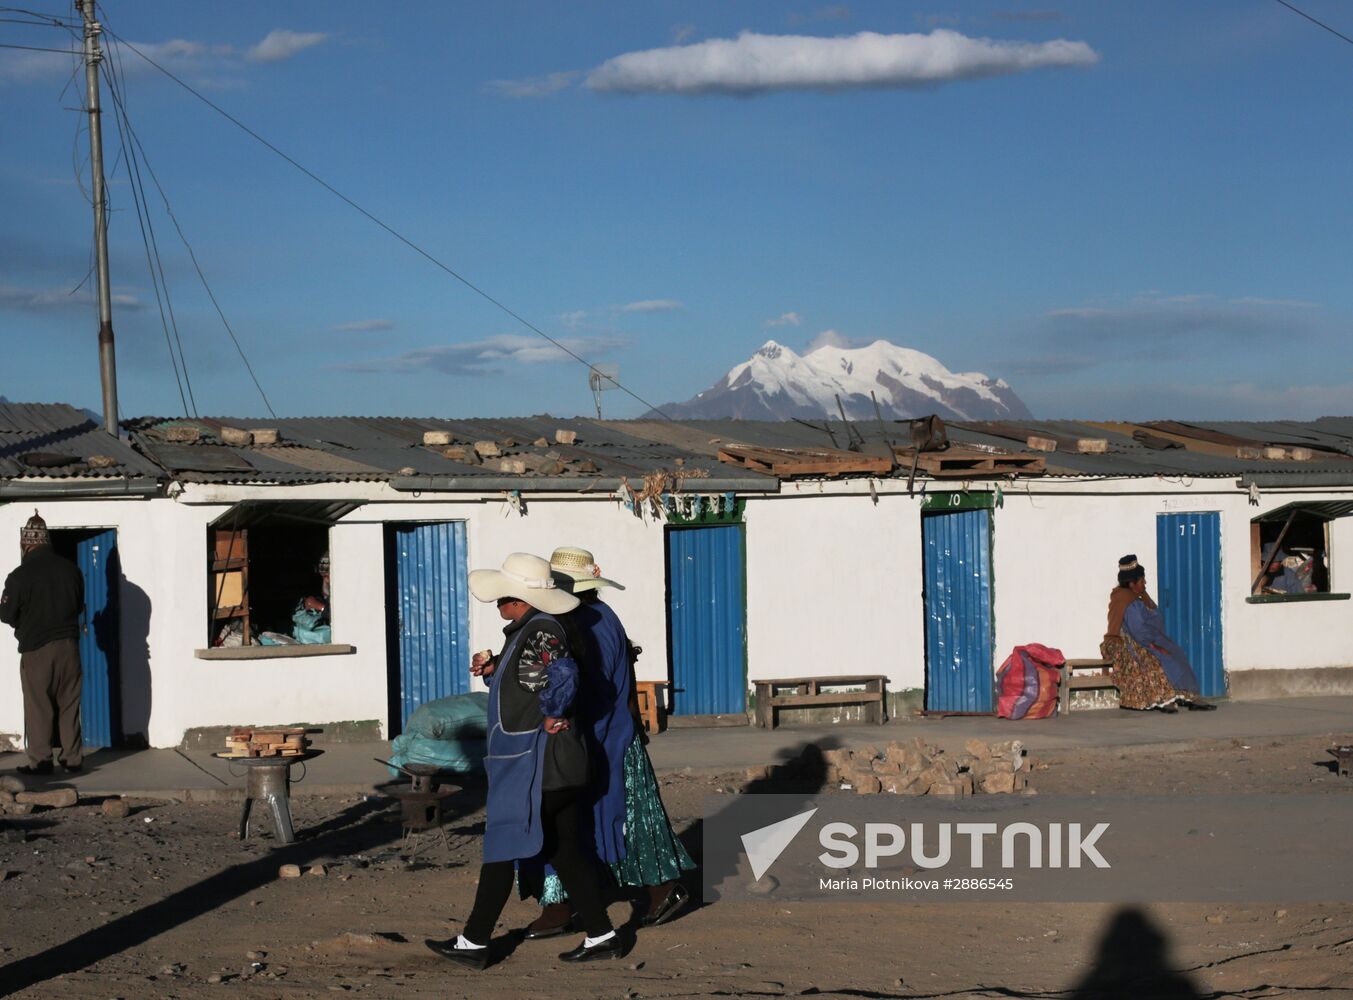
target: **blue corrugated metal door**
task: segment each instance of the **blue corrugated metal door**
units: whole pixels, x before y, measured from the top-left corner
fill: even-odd
[[[390,556],[394,568],[389,595],[394,605],[393,628],[397,638],[397,650],[392,650],[392,686],[398,685],[391,698],[392,717],[397,707],[400,730],[412,712],[425,702],[469,691],[468,604],[466,533],[464,521],[390,526]]]
[[[120,635],[118,609],[119,568],[116,530],[109,529],[89,534],[76,543],[76,560],[84,578],[86,608],[80,642],[82,673],[81,721],[83,742],[87,748],[115,746],[120,736],[121,708],[119,668]]]
[[[743,532],[740,525],[670,528],[666,536],[667,546],[669,647],[672,671],[672,708],[674,714],[695,715],[742,713],[746,705],[745,582]]]
[[[926,646],[926,709],[934,711],[993,712],[993,629],[991,571],[991,516],[989,510],[970,510],[922,515]]]
[[[1157,599],[1167,634],[1185,650],[1205,696],[1223,696],[1226,691],[1221,620],[1221,551],[1220,514],[1216,512],[1161,514],[1157,516]]]

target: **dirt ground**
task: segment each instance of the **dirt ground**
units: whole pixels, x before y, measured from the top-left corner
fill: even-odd
[[[137,803],[127,819],[106,819],[96,802],[25,817],[26,841],[0,843],[0,995],[27,998],[302,998],[348,993],[368,997],[556,997],[667,998],[700,996],[999,997],[1353,997],[1353,905],[1157,905],[1138,910],[1106,905],[1027,904],[865,905],[858,903],[719,903],[695,909],[669,925],[641,932],[625,960],[571,967],[556,959],[575,937],[516,944],[510,933],[533,919],[533,905],[513,900],[500,924],[498,946],[510,955],[481,974],[454,967],[425,949],[423,939],[456,933],[472,899],[483,811],[473,809],[449,824],[450,848],[430,843],[411,864],[400,856],[397,814],[375,798],[297,798],[292,802],[300,840],[283,848],[266,836],[235,840],[238,805]],[[1353,796],[1353,781],[1330,770],[1324,737],[1248,746],[1233,740],[1179,752],[1081,751],[1043,754],[1031,781],[1040,794],[1179,794],[1216,791],[1220,780],[1250,791]],[[676,774],[663,777],[665,801],[679,831],[694,828],[707,794],[741,788],[743,775]],[[279,879],[280,864],[323,865],[323,873]],[[611,911],[617,923],[630,918],[629,906],[618,902]]]

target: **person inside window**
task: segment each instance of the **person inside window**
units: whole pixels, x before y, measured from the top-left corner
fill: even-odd
[[[314,644],[328,644],[331,640],[330,605],[330,558],[327,552],[322,555],[316,568],[316,572],[320,579],[319,595],[306,596],[301,600],[292,616],[294,637],[299,643]]]

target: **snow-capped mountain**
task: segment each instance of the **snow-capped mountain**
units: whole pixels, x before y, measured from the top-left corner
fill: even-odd
[[[716,385],[685,402],[662,405],[662,412],[676,419],[808,419],[840,416],[836,399],[839,395],[848,418],[860,420],[875,418],[872,391],[886,420],[936,414],[951,420],[1029,419],[1031,413],[1006,382],[980,373],[954,373],[928,354],[878,340],[868,346],[848,349],[825,345],[802,356],[772,340],[763,345],[749,360],[734,367]]]

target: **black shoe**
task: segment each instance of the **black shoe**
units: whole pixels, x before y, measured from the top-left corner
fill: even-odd
[[[644,927],[661,925],[675,918],[690,902],[690,894],[681,884],[675,884],[659,906],[644,917],[641,922]]]
[[[560,960],[567,962],[582,962],[605,959],[616,959],[624,956],[624,944],[620,933],[615,933],[611,938],[590,948],[586,947],[586,939],[575,948],[558,956]]]
[[[20,765],[15,769],[20,774],[32,776],[49,775],[53,773],[53,764],[49,761],[45,761],[34,765]]]
[[[441,941],[426,939],[425,944],[428,948],[439,955],[465,967],[480,971],[486,969],[489,963],[489,948],[466,949],[456,948],[456,937]]]
[[[539,929],[529,926],[523,933],[523,940],[539,940],[551,938],[573,932],[577,930],[575,919],[571,918],[563,924]]]
[[[1217,707],[1214,703],[1189,701],[1185,702],[1185,706],[1191,711],[1215,711]]]
[[[68,765],[62,762],[61,768],[64,773],[71,774],[77,774],[83,771],[83,764]]]

